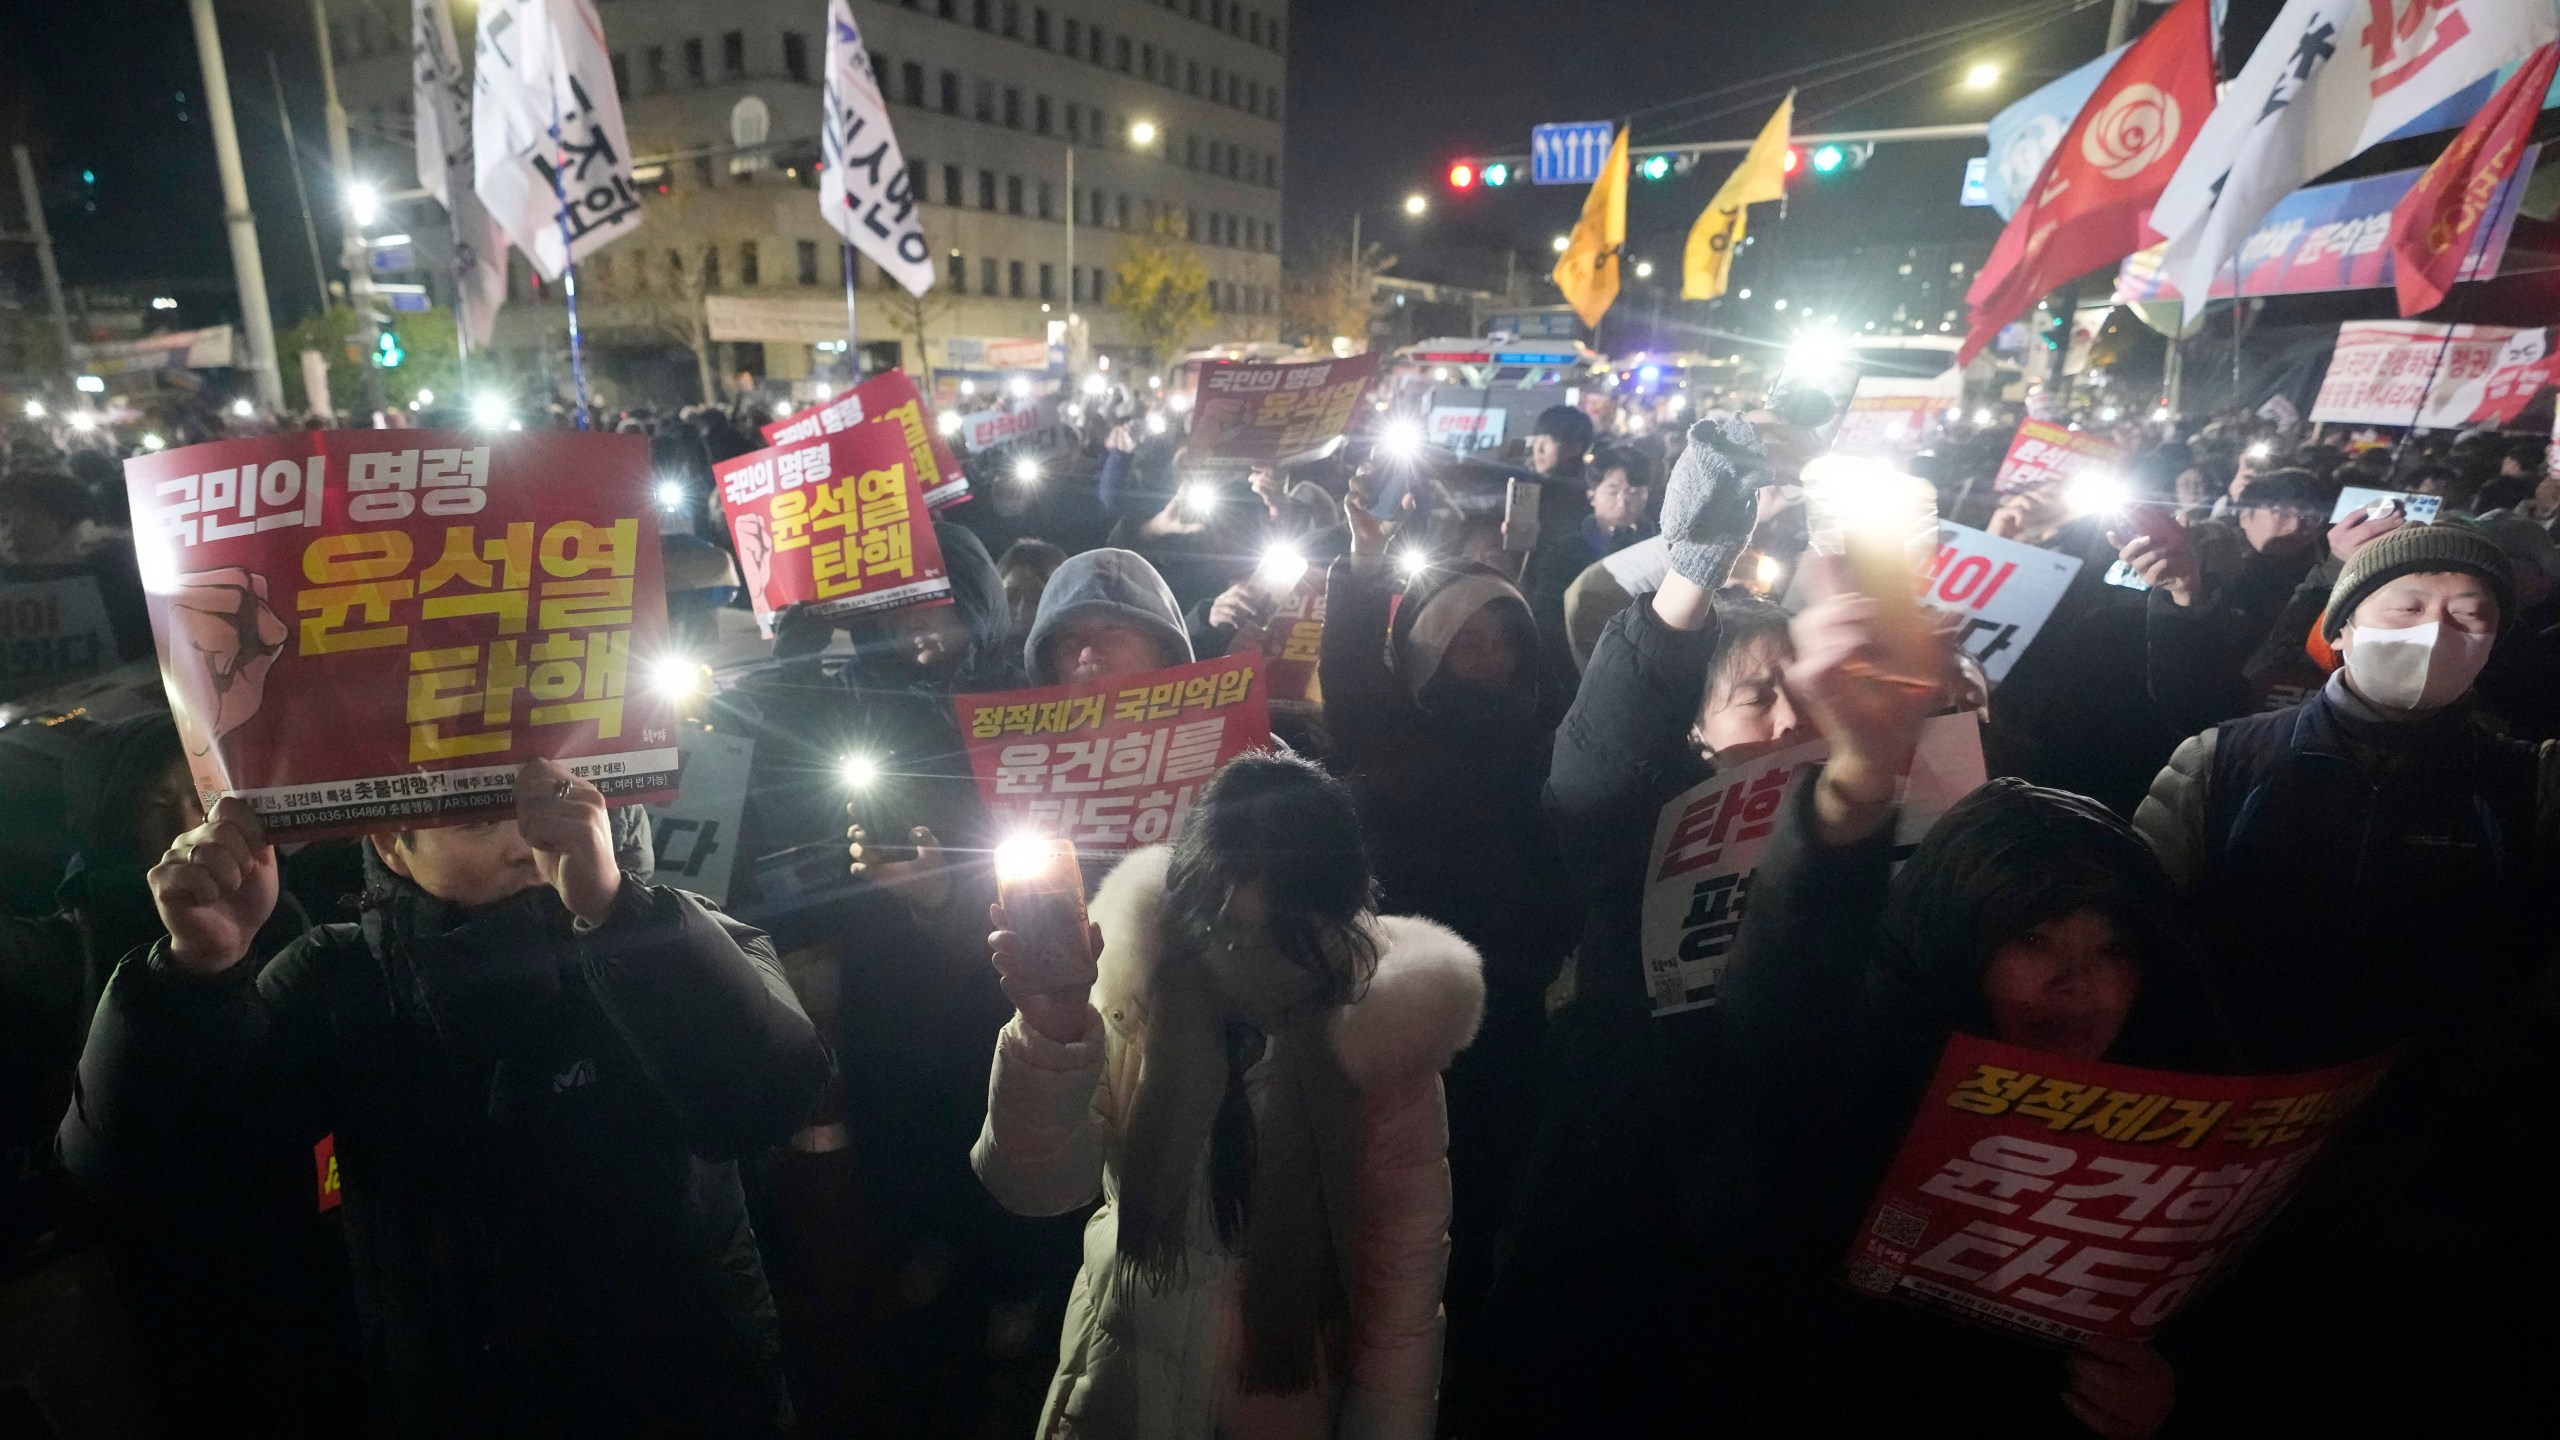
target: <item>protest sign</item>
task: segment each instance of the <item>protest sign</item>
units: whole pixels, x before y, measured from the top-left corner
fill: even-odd
[[[1266,629],[1267,691],[1272,711],[1300,714],[1321,711],[1322,699],[1318,670],[1327,603],[1325,571],[1313,567],[1278,604]]]
[[[1347,358],[1299,363],[1216,362],[1205,365],[1199,381],[1197,407],[1187,444],[1192,460],[1223,459],[1272,462],[1307,452],[1344,433],[1378,365],[1375,352]]]
[[[2317,422],[2451,428],[2507,424],[2560,375],[2549,329],[2440,324],[2412,321],[2353,321],[2342,323],[2331,361],[2310,415]]]
[[[973,452],[1025,438],[1054,423],[1045,405],[1036,401],[1027,401],[1012,409],[995,408],[963,415],[960,426],[962,437]]]
[[[798,603],[823,616],[847,616],[948,600],[951,588],[918,482],[913,453],[897,430],[861,425],[803,443],[779,445],[714,466],[716,484],[759,630],[770,639],[779,610]]]
[[[1939,547],[1923,577],[1918,597],[1923,609],[1957,621],[1956,646],[1983,666],[1986,677],[1995,683],[2005,678],[2051,615],[2081,567],[2082,560],[1942,521]]]
[[[2242,1077],[2190,1075],[2078,1060],[1959,1033],[1951,1039],[1845,1263],[1852,1287],[2078,1347],[2096,1336],[2147,1340],[2259,1233],[2297,1187],[2310,1164],[2382,1080],[2389,1056],[2301,1075]]]
[[[116,662],[118,651],[96,577],[84,573],[0,583],[0,699],[10,699],[62,685],[103,670]]]
[[[1640,924],[1645,981],[1656,1017],[1712,1005],[1734,941],[1740,930],[1752,881],[1794,783],[1829,752],[1827,742],[1818,740],[1723,770],[1664,805],[1657,821]],[[1924,725],[1896,828],[1897,857],[1905,855],[1941,814],[1985,779],[1978,719],[1970,712],[1935,717]]]
[[[1951,395],[1938,380],[1908,380],[1867,375],[1859,379],[1841,417],[1830,448],[1836,453],[1855,455],[1885,455],[1911,452],[1923,444],[1939,414],[1960,401],[1960,390]]]
[[[687,723],[678,728],[677,743],[681,759],[681,778],[675,794],[650,806],[656,882],[690,890],[725,904],[729,894],[754,750],[752,739]]]
[[[940,435],[933,412],[904,371],[890,369],[832,398],[761,427],[766,445],[779,447],[868,426],[895,432],[908,453],[928,506],[939,511],[967,497],[970,486],[960,463]]]
[[[1499,448],[1504,441],[1509,411],[1499,406],[1475,407],[1436,405],[1427,413],[1426,442],[1459,453]]]
[[[1995,477],[1994,489],[2002,495],[2049,481],[2066,481],[2089,468],[2116,465],[2122,458],[2122,450],[2102,437],[2045,421],[2029,419],[2021,423]]]
[[[678,757],[666,703],[630,681],[667,643],[647,441],[635,435],[366,430],[293,433],[144,454],[125,461],[138,557],[167,694],[204,803],[230,793],[246,798],[271,836],[305,841],[397,824],[450,824],[512,810],[514,773],[525,759],[546,755],[591,781],[615,804],[649,800],[673,791]]]
[[[1270,745],[1263,658],[1249,653],[1114,680],[956,697],[953,702],[974,776],[999,832],[1029,831],[1070,840],[1086,853],[1122,851],[1169,840],[1201,784],[1229,758]]]

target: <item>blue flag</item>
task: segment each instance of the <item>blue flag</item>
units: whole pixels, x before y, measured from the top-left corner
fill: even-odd
[[[2010,219],[2076,115],[2127,47],[2119,47],[2051,82],[1999,112],[1988,123],[1989,162],[1986,179],[1990,204],[2003,219]]]

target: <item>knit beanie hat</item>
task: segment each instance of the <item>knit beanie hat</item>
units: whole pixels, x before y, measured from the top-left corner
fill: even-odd
[[[2367,544],[2345,563],[2321,620],[2321,635],[2333,644],[2361,601],[2392,580],[2410,574],[2454,572],[2474,574],[2490,586],[2497,601],[2501,624],[2514,614],[2516,602],[2514,579],[2506,554],[2494,539],[2476,526],[2458,519],[2432,524],[2406,524]]]

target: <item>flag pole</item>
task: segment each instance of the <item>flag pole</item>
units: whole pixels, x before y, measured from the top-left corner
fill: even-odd
[[[556,213],[563,245],[563,287],[576,406],[574,411],[576,428],[582,431],[590,428],[588,399],[583,372],[583,348],[578,313],[574,263],[563,175],[566,163],[565,145],[561,134],[556,86],[552,100],[551,136],[556,151],[550,177],[558,209]]]
[[[2455,297],[2452,313],[2448,318],[2445,332],[2414,407],[2410,423],[2393,447],[2391,473],[2396,476],[2403,455],[2414,436],[2457,329],[2468,306],[2470,292]],[[2475,226],[2462,262],[2455,272],[2455,281],[2462,281],[2465,271],[2473,269],[2480,242],[2491,227],[2483,222]]]
[[[857,314],[857,268],[856,253],[850,241],[840,241],[844,282],[847,320],[847,368],[848,384],[859,384],[862,378],[856,332]]]

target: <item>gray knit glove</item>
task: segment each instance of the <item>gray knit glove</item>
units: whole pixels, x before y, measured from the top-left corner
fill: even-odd
[[[1687,446],[1674,469],[1665,492],[1661,521],[1672,571],[1711,590],[1724,584],[1730,567],[1749,537],[1759,488],[1774,482],[1774,473],[1753,425],[1739,416],[1722,420],[1701,420],[1689,430]]]

